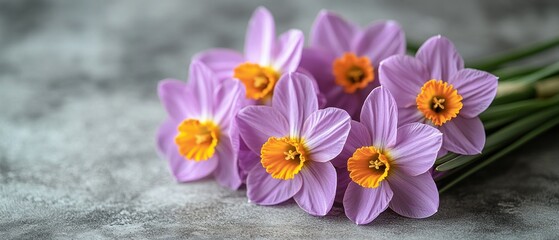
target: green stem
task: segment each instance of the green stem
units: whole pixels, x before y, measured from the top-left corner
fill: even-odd
[[[441,164],[436,167],[436,171],[447,171],[469,163],[481,158],[497,150],[501,147],[535,128],[541,124],[558,115],[559,115],[559,107],[557,108],[550,108],[532,115],[519,120],[505,127],[491,135],[487,138],[483,154],[479,155],[460,156]]]
[[[536,82],[555,75],[559,74],[559,62],[556,62],[538,71],[532,73],[523,77],[518,80],[519,81],[530,84],[536,83]]]
[[[508,146],[489,158],[477,164],[471,168],[466,172],[459,176],[439,190],[439,193],[443,193],[467,177],[478,171],[493,162],[503,157],[526,143],[539,135],[556,126],[559,125],[559,118],[554,118],[541,125],[535,129],[524,135],[512,144]]]
[[[552,98],[546,100],[538,99],[527,100],[505,104],[494,106],[489,107],[486,111],[480,114],[480,118],[483,122],[495,120],[499,120],[511,116],[523,116],[544,108],[559,104],[559,95]]]
[[[470,65],[469,67],[482,70],[493,70],[502,65],[540,53],[552,48],[559,46],[559,37],[555,37],[555,38],[539,43],[526,47],[515,49],[508,52],[502,53],[484,60],[481,60],[476,63]]]
[[[461,156],[461,155],[454,153],[449,153],[439,158],[435,161],[435,165],[438,165],[453,159],[457,157]]]
[[[499,77],[499,81],[502,81],[513,80],[526,75],[531,74],[540,70],[544,68],[542,67],[536,67],[532,66],[526,67],[522,67],[514,66],[516,67],[512,67],[502,68],[491,72],[495,75]]]

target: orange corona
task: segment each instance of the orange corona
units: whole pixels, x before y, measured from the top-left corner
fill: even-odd
[[[266,99],[271,97],[274,87],[276,83],[279,79],[279,73],[273,69],[269,67],[263,67],[257,64],[251,63],[244,63],[237,66],[234,70],[234,77],[240,80],[244,84],[246,91],[246,97],[250,99],[259,100]]]
[[[426,119],[430,120],[435,126],[440,126],[457,116],[463,105],[462,102],[462,96],[458,94],[457,90],[453,88],[453,86],[441,80],[432,79],[424,84],[416,99],[417,109],[422,112]]]
[[[389,174],[391,166],[388,154],[382,152],[372,146],[365,146],[367,147],[362,147],[356,150],[352,156],[348,159],[347,168],[350,173],[350,178],[356,183],[365,188],[376,188]]]
[[[175,142],[178,147],[178,152],[188,160],[201,161],[206,160],[210,158],[214,155],[216,147],[219,141],[219,128],[212,121],[201,122],[195,119],[186,119],[178,127],[178,133],[175,138]]]
[[[346,93],[353,93],[359,89],[365,88],[368,84],[374,80],[374,70],[369,59],[366,57],[358,57],[352,53],[346,53],[341,57],[336,59],[333,63],[333,74],[335,78],[335,83],[343,87]]]

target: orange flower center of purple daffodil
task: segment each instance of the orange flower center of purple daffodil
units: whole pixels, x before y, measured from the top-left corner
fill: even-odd
[[[293,179],[296,174],[300,172],[305,163],[308,159],[307,153],[307,149],[301,139],[295,139],[287,137],[280,138],[274,137],[270,137],[263,145],[261,149],[261,163],[266,170],[273,178],[285,180]]]
[[[200,161],[206,160],[212,157],[215,153],[215,149],[219,141],[219,127],[211,121],[202,122],[195,119],[187,119],[180,123],[178,127],[178,133],[175,138],[175,143],[178,147],[179,153],[187,159],[189,160]]]
[[[384,180],[388,175],[391,167],[389,156],[376,148],[372,146],[367,146],[358,148],[348,160],[347,164],[347,168],[350,173],[350,178],[356,183],[365,188],[375,188],[379,186],[380,182]]]
[[[264,67],[257,64],[251,63],[242,63],[234,69],[234,77],[240,80],[244,84],[246,91],[246,97],[250,99],[259,100],[264,100],[270,98],[272,94],[274,86],[278,80],[280,75],[277,71],[270,67]]]
[[[370,82],[374,81],[374,70],[368,57],[363,56],[359,57],[352,53],[345,53],[344,55],[334,60],[333,65],[333,74],[335,78],[335,83],[343,87],[346,93],[353,93],[359,89],[365,88]]]
[[[462,96],[458,94],[457,90],[450,84],[441,80],[432,79],[424,84],[416,99],[417,109],[422,112],[426,119],[430,120],[435,126],[441,126],[448,121],[456,117],[463,106],[462,101],[463,100]]]

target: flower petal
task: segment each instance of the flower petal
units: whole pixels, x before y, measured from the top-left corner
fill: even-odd
[[[355,150],[361,147],[366,146],[371,146],[372,144],[371,136],[368,129],[364,125],[359,122],[352,120],[351,123],[351,128],[347,139],[342,150],[338,156],[332,161],[335,167],[342,168],[347,168],[347,162],[350,157],[354,154]]]
[[[324,93],[328,92],[329,89],[336,86],[334,83],[334,77],[332,73],[332,64],[336,56],[318,48],[305,48],[302,52],[300,67],[310,72],[317,82],[321,92]]]
[[[400,108],[398,110],[398,125],[401,126],[410,123],[420,122],[424,122],[425,119],[423,114],[418,110],[416,106],[410,106],[412,107]]]
[[[402,171],[407,175],[415,176],[427,172],[433,165],[436,159],[439,150],[442,144],[442,133],[437,129],[428,125],[419,123],[409,123],[398,128],[398,135],[396,144],[393,150],[390,152],[394,162],[398,171]]]
[[[171,118],[181,121],[189,116],[196,116],[200,114],[198,99],[193,98],[191,94],[188,94],[189,90],[184,82],[178,80],[170,79],[166,79],[159,82],[158,87],[158,95],[163,106]]]
[[[350,182],[345,193],[343,201],[344,209],[347,217],[357,224],[367,224],[373,221],[377,216],[388,208],[390,200],[392,199],[393,195],[391,188],[387,182],[381,182],[377,188],[363,188],[354,182]]]
[[[406,176],[400,172],[394,171],[389,175],[387,179],[394,194],[392,199],[389,205],[392,210],[403,216],[413,218],[425,218],[431,216],[436,213],[439,205],[439,196],[437,188],[430,172],[423,173],[417,176]]]
[[[336,55],[342,56],[341,55],[346,52],[351,51],[351,46],[357,33],[359,28],[336,14],[328,11],[323,10],[318,14],[317,18],[313,24],[311,31],[310,46],[320,48],[325,51],[331,51]]]
[[[209,175],[215,170],[218,163],[217,159],[214,157],[204,161],[197,162],[186,159],[179,154],[177,147],[174,142],[174,139],[177,134],[177,127],[180,123],[175,120],[166,120],[160,127],[157,134],[157,144],[159,153],[167,160],[171,171],[178,182],[187,182],[201,179]]]
[[[462,58],[451,41],[445,37],[439,35],[430,38],[420,47],[416,55],[416,58],[423,62],[429,71],[430,73],[430,78],[425,80],[426,81],[432,79],[447,81],[458,71],[464,68],[464,63]]]
[[[390,92],[387,88],[381,86],[373,90],[369,95],[363,104],[363,108],[361,112],[361,123],[367,127],[370,131],[373,146],[383,149],[387,147],[393,147],[396,141],[398,118],[397,107],[396,103]]]
[[[262,146],[271,136],[280,137],[285,137],[289,131],[289,127],[286,119],[279,111],[267,106],[249,106],[240,110],[237,115],[236,120],[239,131],[242,138],[248,147],[255,153],[259,154]]]
[[[312,113],[306,120],[303,125],[302,136],[310,153],[311,160],[321,162],[329,161],[338,155],[342,149],[347,138],[350,128],[350,116],[343,110],[335,108],[325,108],[327,109],[318,110]]]
[[[253,14],[249,22],[245,40],[245,55],[248,61],[264,65],[269,65],[275,40],[275,25],[273,17],[267,8],[262,7],[258,7]]]
[[[323,216],[327,214],[332,207],[336,192],[337,184],[337,178],[335,169],[332,164],[328,162],[324,163],[309,161],[305,165],[301,170],[299,174],[302,178],[303,184],[300,191],[293,196],[298,205],[308,213],[317,216]]]
[[[234,190],[238,189],[242,183],[241,178],[239,173],[238,160],[238,149],[235,150],[231,143],[231,140],[227,137],[222,137],[221,141],[217,147],[215,154],[218,162],[218,165],[214,172],[214,176],[219,184]]]
[[[336,169],[337,177],[337,186],[336,191],[335,202],[343,203],[343,199],[347,188],[349,183],[352,182],[350,177],[347,168],[334,168]]]
[[[289,31],[279,36],[278,42],[276,44],[273,55],[272,64],[276,70],[280,70],[280,72],[292,72],[296,71],[299,65],[301,59],[302,51],[304,43],[304,38],[303,33],[299,30],[289,30]]]
[[[215,101],[214,96],[214,92],[218,83],[218,81],[211,70],[204,64],[198,61],[193,61],[190,66],[189,77],[187,82],[188,86],[192,88],[192,98],[198,99],[198,104],[200,108],[200,118],[209,118],[213,113],[214,103]]]
[[[398,107],[402,108],[407,107],[416,106],[416,97],[421,92],[421,88],[429,79],[429,73],[426,67],[418,60],[412,57],[403,55],[397,55],[388,58],[381,62],[379,69],[379,76],[380,84],[388,89],[393,95],[398,96],[397,100]]]
[[[355,46],[355,53],[361,56],[368,56],[376,69],[381,61],[393,55],[401,54],[405,54],[406,48],[405,34],[400,25],[394,21],[382,21],[372,24],[364,29],[363,33],[358,38],[357,43]]]
[[[307,119],[309,115],[318,109],[318,104],[317,95],[311,79],[303,73],[294,72],[285,74],[281,77],[275,88],[272,103],[273,108],[279,111],[287,119],[289,128],[289,133],[291,137],[299,137],[305,120]]]
[[[462,69],[451,77],[448,82],[453,85],[453,86],[463,98],[462,102],[463,106],[459,114],[467,118],[477,117],[481,113],[487,109],[495,97],[497,92],[498,78],[490,73],[473,69]]]
[[[223,81],[234,76],[234,70],[237,66],[245,61],[244,56],[240,53],[236,51],[229,49],[222,49],[219,48],[215,49],[211,49],[197,54],[193,57],[193,61],[199,61],[203,63],[214,72],[215,76],[221,81]]]
[[[240,144],[239,154],[238,160],[239,158],[239,167],[241,174],[242,178],[246,183],[246,178],[248,174],[254,167],[255,166],[260,163],[261,158],[259,152],[258,154],[254,152],[250,149],[248,147],[244,141],[241,141]]]
[[[459,115],[439,128],[443,134],[443,148],[451,152],[466,155],[473,155],[481,153],[482,150],[485,144],[485,131],[482,123],[479,118],[465,118]]]
[[[219,84],[214,92],[215,106],[213,106],[214,110],[214,121],[218,122],[222,130],[229,129],[232,121],[239,110],[245,103],[245,89],[240,81],[226,81]]]
[[[247,196],[251,202],[261,205],[273,205],[281,203],[293,197],[301,188],[303,183],[302,178],[297,175],[292,179],[288,180],[283,180],[275,179],[259,164],[250,171],[247,178]]]

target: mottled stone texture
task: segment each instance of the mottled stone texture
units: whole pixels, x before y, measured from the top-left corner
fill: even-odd
[[[275,16],[280,32],[296,26],[307,32],[319,8],[333,9],[361,24],[377,19],[394,19],[400,21],[411,39],[422,40],[439,33],[450,37],[468,60],[556,35],[559,24],[559,4],[555,1],[377,1],[276,1],[235,3],[231,1],[67,1],[0,1],[0,235],[2,239],[51,238],[91,239],[104,238],[362,238],[372,239],[399,238],[447,239],[451,238],[530,239],[559,239],[559,146],[556,128],[441,196],[439,214],[424,220],[406,219],[388,211],[369,226],[355,226],[336,208],[330,216],[319,218],[307,215],[293,203],[272,207],[261,207],[248,203],[243,190],[235,192],[220,187],[211,179],[189,184],[176,184],[168,171],[165,162],[156,155],[153,134],[165,115],[156,97],[156,81],[168,77],[185,78],[190,57],[198,51],[212,47],[242,48],[246,23],[253,9],[260,4],[268,6]]]

